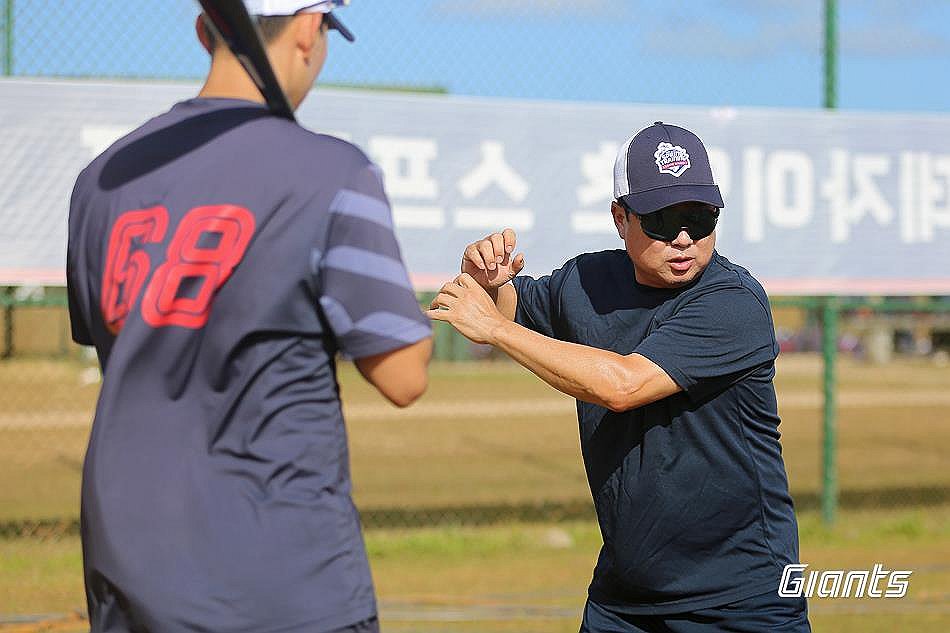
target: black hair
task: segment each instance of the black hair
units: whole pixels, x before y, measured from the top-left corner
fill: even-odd
[[[295,16],[292,15],[282,16],[257,16],[256,19],[265,44],[269,44],[280,36],[290,24]],[[216,32],[209,24],[207,16],[202,16],[202,25],[209,42],[212,50],[216,48],[219,43]]]
[[[614,200],[625,212],[626,217],[629,218],[631,214],[635,213],[633,209],[626,204],[622,199],[618,198]]]

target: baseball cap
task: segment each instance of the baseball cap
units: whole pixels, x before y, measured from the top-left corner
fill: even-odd
[[[693,201],[706,203],[718,208],[724,207],[719,188],[714,181],[707,153],[703,144],[695,134],[681,127],[657,121],[626,141],[616,159],[614,173],[614,198],[621,201],[638,215],[645,215],[675,204]]]
[[[337,30],[344,38],[351,42],[355,40],[354,36],[331,11],[336,8],[348,5],[351,0],[324,0],[317,2],[310,0],[243,0],[249,14],[260,16],[286,16],[301,13],[325,13],[328,29]]]

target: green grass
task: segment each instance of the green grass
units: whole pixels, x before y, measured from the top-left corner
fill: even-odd
[[[589,521],[554,525],[517,524],[482,528],[456,528],[368,531],[366,539],[378,591],[385,630],[423,632],[448,631],[529,631],[575,631],[600,539],[596,525]],[[818,516],[808,512],[801,516],[802,559],[816,569],[869,569],[878,561],[890,569],[915,569],[905,600],[812,600],[810,604],[815,631],[936,633],[945,631],[946,613],[950,606],[950,506],[925,511],[844,512],[835,528],[825,527]],[[66,613],[83,607],[78,539],[72,537],[57,541],[13,540],[0,542],[0,613]]]
[[[78,537],[69,537],[64,539],[46,541],[30,539],[0,540],[0,615],[25,614],[66,613],[79,609],[84,609],[85,601],[82,591],[82,557]]]

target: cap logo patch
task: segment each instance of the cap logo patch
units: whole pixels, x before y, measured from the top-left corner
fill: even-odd
[[[653,154],[660,173],[666,173],[678,178],[691,166],[688,152],[681,146],[675,146],[667,142],[660,142],[657,147],[657,151]]]

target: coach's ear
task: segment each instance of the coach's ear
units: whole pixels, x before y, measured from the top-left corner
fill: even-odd
[[[619,235],[622,240],[625,239],[625,223],[627,215],[625,209],[616,201],[612,201],[611,206],[611,211],[614,223]]]
[[[197,37],[202,46],[209,54],[213,54],[213,50],[214,44],[207,24],[205,20],[204,12],[197,17],[195,26]]]

